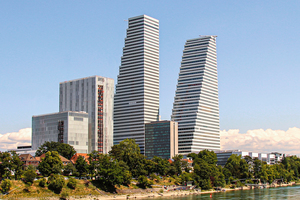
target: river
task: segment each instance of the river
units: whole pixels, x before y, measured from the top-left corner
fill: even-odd
[[[156,198],[165,200],[169,199],[180,200],[230,200],[254,200],[279,200],[283,199],[294,200],[300,199],[300,186],[291,186],[289,187],[284,187],[270,188],[262,189],[242,190],[230,191],[226,192],[212,193],[212,197],[210,199],[210,194],[192,195],[181,197],[174,197]]]

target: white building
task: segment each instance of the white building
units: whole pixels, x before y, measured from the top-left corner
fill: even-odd
[[[68,111],[84,111],[88,113],[89,117],[89,122],[88,133],[89,137],[88,146],[89,147],[88,152],[89,153],[95,150],[106,154],[110,151],[113,144],[113,109],[114,87],[114,80],[110,78],[107,78],[99,76],[93,76],[85,78],[62,82],[60,83],[59,104],[59,112]]]
[[[265,153],[261,153],[249,152],[238,150],[223,150],[219,151],[215,151],[217,158],[218,159],[217,164],[223,166],[225,165],[229,157],[234,154],[236,155],[240,155],[242,159],[246,157],[244,156],[248,156],[252,158],[250,159],[258,159],[271,165],[274,164],[276,164],[282,160],[285,154],[277,153],[279,152]],[[277,158],[276,156],[277,154]]]
[[[84,112],[79,112],[67,111],[63,112],[41,115],[35,116],[32,117],[32,150],[36,150],[43,144],[47,141],[51,142],[51,141],[64,143],[72,145],[77,152],[78,153],[88,153],[88,114]]]
[[[216,36],[203,36],[199,38],[188,40],[187,41],[184,47],[177,87],[172,112],[171,120],[179,123],[178,132],[178,152],[181,154],[187,154],[192,152],[197,153],[202,150],[206,149],[213,150],[220,150],[219,113],[218,87],[217,68],[216,41]]]
[[[125,45],[123,49],[123,55],[121,59],[121,65],[119,69],[118,81],[116,87],[116,92],[114,100],[114,143],[117,144],[127,138],[134,138],[141,149],[141,153],[144,153],[145,133],[144,124],[147,123],[158,120],[159,112],[159,21],[151,17],[144,15],[133,17],[134,18],[129,18],[128,23],[127,35],[125,39]]]

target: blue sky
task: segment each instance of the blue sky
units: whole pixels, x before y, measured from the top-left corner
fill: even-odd
[[[160,20],[160,113],[163,119],[170,118],[181,60],[182,52],[185,41],[203,35],[218,35],[217,41],[220,117],[220,130],[238,129],[242,132],[254,129],[260,129],[287,130],[293,127],[299,127],[300,119],[300,75],[300,37],[300,14],[300,1],[211,1],[171,1],[162,1],[0,1],[0,106],[1,110],[0,123],[0,134],[17,131],[23,128],[30,128],[32,115],[44,114],[58,111],[59,82],[95,75],[114,78],[116,83],[127,25],[127,19],[134,16],[145,14]]]

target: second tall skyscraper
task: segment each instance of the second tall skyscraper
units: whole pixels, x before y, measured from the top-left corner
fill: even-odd
[[[121,141],[127,138],[134,138],[139,145],[142,153],[144,152],[145,132],[144,124],[147,123],[158,120],[159,112],[159,21],[146,15],[143,15],[131,18],[128,21],[127,35],[125,41],[125,46],[123,49],[123,56],[121,59],[121,65],[119,71],[118,81],[116,87],[116,91],[114,103],[114,144],[118,144]]]

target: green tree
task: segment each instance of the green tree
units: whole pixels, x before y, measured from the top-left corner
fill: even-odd
[[[203,150],[198,153],[198,158],[205,160],[208,164],[211,164],[216,165],[217,163],[217,157],[216,153],[215,153],[212,151],[207,150]]]
[[[204,150],[199,152],[198,156],[194,160],[194,173],[193,177],[194,177],[195,184],[205,190],[210,189],[214,186],[215,187],[223,187],[225,184],[225,176],[224,176],[222,167],[218,166],[216,166],[216,162],[217,162],[215,153],[207,150]],[[227,174],[231,175],[230,174],[230,172],[225,170]]]
[[[52,142],[47,141],[41,146],[40,146],[36,152],[35,156],[41,156],[41,155],[46,153],[50,151],[56,151],[62,156],[68,159],[72,159],[71,158],[76,152],[73,146],[72,146],[68,144],[58,142],[50,141]]]
[[[31,165],[29,165],[24,174],[24,179],[25,183],[30,184],[28,185],[32,185],[33,182],[37,175],[33,166]]]
[[[152,159],[152,160],[155,164],[154,168],[154,172],[161,175],[162,176],[168,175],[167,174],[171,166],[169,161],[166,159],[164,159],[160,157],[154,156]],[[175,174],[175,169],[174,172]]]
[[[63,168],[63,164],[59,156],[58,152],[54,151],[50,151],[45,154],[45,158],[42,158],[42,160],[38,167],[38,169],[41,173],[44,176],[48,176],[51,174],[56,174],[61,173],[61,172]]]
[[[19,180],[21,176],[23,173],[23,163],[19,157],[19,155],[14,151],[12,151],[11,154],[11,168],[13,172],[14,170],[15,180]]]
[[[251,177],[251,176],[249,172],[249,166],[245,160],[241,158],[241,155],[232,154],[227,161],[224,167],[225,168],[230,172],[230,175],[237,179],[245,179]],[[228,177],[227,177],[225,178],[230,178]]]
[[[88,165],[83,156],[79,156],[77,160],[76,159],[75,167],[77,171],[78,172],[80,177],[85,176],[87,175],[88,171]]]
[[[76,170],[75,166],[71,163],[69,163],[63,167],[63,174],[67,176],[71,174],[73,174],[78,171]]]
[[[0,177],[3,178],[10,178],[11,176],[11,171],[12,165],[11,167],[12,159],[11,154],[7,152],[0,152],[0,162],[2,162],[2,164],[0,166]]]
[[[144,155],[140,154],[140,149],[138,145],[139,144],[136,144],[134,139],[125,139],[118,144],[113,146],[111,151],[109,153],[112,157],[119,161],[124,161],[129,168],[130,171],[133,177],[137,177],[141,175],[147,175],[151,173],[147,171],[147,167],[144,166],[149,164],[151,164],[146,161],[146,159]]]
[[[187,166],[187,162],[186,161],[182,161],[183,157],[183,155],[177,154],[179,155],[175,155],[172,159],[173,159],[173,163],[172,161],[171,165],[174,166],[175,170],[175,175],[179,175],[182,174],[182,168],[185,168]]]
[[[65,181],[63,176],[61,175],[55,174],[51,174],[51,175],[48,179],[49,185],[48,183],[48,188],[58,194],[60,193],[62,189],[65,184]]]
[[[130,183],[131,177],[132,177],[130,172],[121,167],[120,166],[118,160],[117,160],[112,157],[108,155],[101,154],[97,154],[96,159],[92,160],[92,162],[95,168],[95,172],[96,178],[101,184],[104,187],[101,189],[108,190],[115,189],[115,185],[127,185]]]

